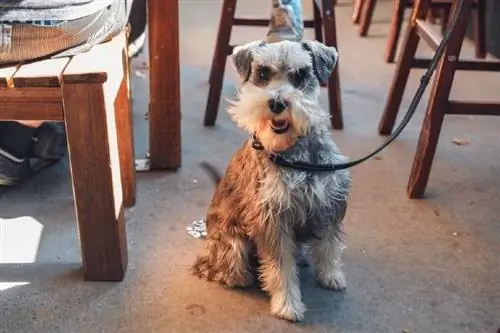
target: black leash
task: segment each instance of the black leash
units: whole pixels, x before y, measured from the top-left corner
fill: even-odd
[[[291,162],[286,160],[278,154],[271,154],[269,157],[270,161],[280,166],[303,171],[322,172],[332,172],[340,170],[347,169],[362,163],[380,152],[396,139],[407,125],[413,116],[420,101],[440,60],[443,55],[452,33],[456,29],[458,22],[458,18],[462,13],[464,6],[464,0],[459,0],[459,5],[452,20],[445,33],[441,42],[438,46],[434,55],[426,72],[422,77],[421,82],[412,100],[407,112],[399,125],[386,141],[382,145],[366,156],[350,162],[338,164],[321,164],[321,165],[298,161]],[[255,136],[253,136],[252,147],[257,150],[261,150],[264,148]]]

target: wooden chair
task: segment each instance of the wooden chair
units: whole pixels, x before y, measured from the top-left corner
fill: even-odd
[[[230,45],[230,39],[233,26],[260,26],[265,27],[269,25],[269,19],[253,19],[239,18],[235,17],[237,0],[224,0],[223,3],[216,44],[209,79],[209,91],[204,120],[204,126],[214,126],[217,116],[220,100],[227,56],[231,54],[234,46]],[[314,20],[304,20],[304,28],[314,28],[315,34],[315,38],[329,46],[337,47],[337,39],[335,13],[335,8],[336,0],[312,0],[314,9]],[[336,67],[330,77],[327,85],[328,89],[329,106],[332,117],[332,127],[335,129],[343,129],[343,123],[339,76],[339,64],[337,63]]]
[[[119,281],[123,279],[127,268],[127,248],[123,209],[135,205],[135,173],[132,122],[130,107],[130,89],[126,40],[125,32],[110,41],[94,47],[88,52],[71,57],[39,61],[0,69],[0,120],[39,120],[64,121],[66,129],[76,214],[79,231],[85,280],[104,281]]]
[[[458,27],[453,33],[435,74],[431,92],[424,121],[422,127],[407,189],[408,197],[413,198],[422,197],[425,191],[438,141],[440,132],[445,115],[500,115],[500,104],[456,101],[450,100],[449,98],[456,70],[483,71],[500,71],[500,62],[492,62],[481,60],[474,61],[458,60],[464,39],[467,26],[473,7],[479,4],[473,0],[465,0],[465,9],[459,19]],[[380,134],[386,135],[391,133],[400,107],[408,77],[412,68],[425,68],[429,67],[430,59],[415,58],[416,50],[421,39],[435,49],[442,38],[434,32],[425,20],[426,15],[431,5],[431,0],[415,0],[412,17],[406,31],[401,55],[398,61],[383,115],[379,124],[379,130]],[[458,1],[453,2],[452,13],[454,11]]]
[[[393,63],[397,50],[398,42],[404,18],[405,10],[413,6],[414,0],[394,0],[390,30],[385,53],[384,60],[389,63]],[[473,12],[476,53],[476,57],[482,59],[486,58],[486,36],[485,23],[486,14],[485,1],[481,0],[476,0],[476,5]],[[353,12],[353,21],[360,24],[359,35],[363,37],[367,36],[372,19],[377,0],[356,0]],[[440,18],[441,27],[443,34],[448,22],[452,0],[433,0],[427,15],[429,21],[434,24],[436,18]]]

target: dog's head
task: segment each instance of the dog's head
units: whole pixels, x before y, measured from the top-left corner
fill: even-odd
[[[326,82],[335,67],[338,55],[336,49],[315,41],[294,42],[288,41],[274,43],[253,42],[235,48],[232,55],[232,59],[242,81],[239,93],[239,101],[233,102],[228,111],[237,125],[251,134],[255,134],[267,151],[278,152],[283,151],[293,146],[299,137],[308,135],[312,127],[317,127],[329,126],[329,115],[319,107],[318,99],[320,91],[320,82]]]

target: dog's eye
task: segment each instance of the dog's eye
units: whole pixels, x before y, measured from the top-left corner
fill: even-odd
[[[310,72],[309,68],[300,68],[291,73],[289,78],[290,82],[295,88],[299,88],[300,87],[304,84],[308,77]]]
[[[260,66],[262,67],[258,67],[256,73],[258,83],[262,83],[260,84],[266,83],[270,80],[272,72],[270,68],[266,66]]]

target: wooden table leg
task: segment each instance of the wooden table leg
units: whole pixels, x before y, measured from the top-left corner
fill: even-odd
[[[130,91],[129,62],[126,45],[124,44],[122,53],[121,53],[123,65],[123,78],[118,91],[114,104],[117,129],[118,146],[120,159],[121,176],[123,192],[123,202],[125,207],[131,207],[135,205],[136,199],[136,181],[135,158],[133,123],[131,108]]]
[[[126,239],[123,206],[123,197],[121,183],[117,133],[113,103],[106,101],[108,93],[104,83],[80,83],[78,84],[64,84],[62,88],[69,155],[77,220],[79,231],[85,280],[96,281],[120,281],[124,278],[127,266],[127,244]]]
[[[179,7],[178,0],[148,0],[148,22],[149,44],[150,90],[149,118],[150,142],[150,168],[176,170],[181,166],[181,127],[180,82],[179,35]]]

